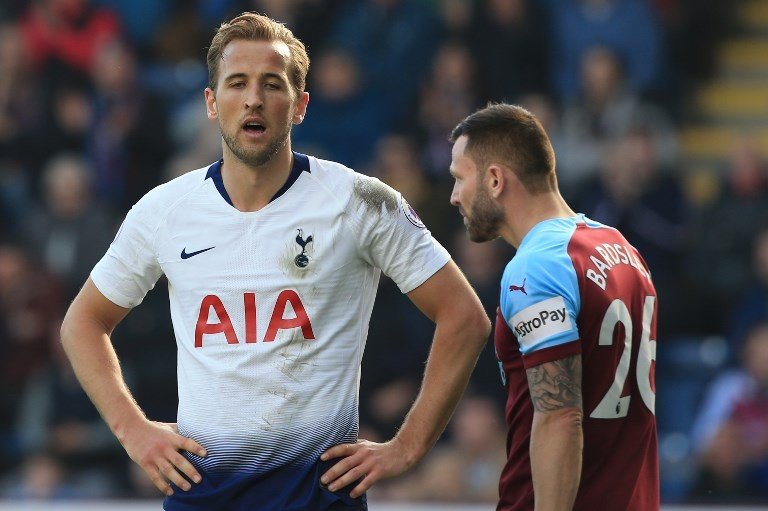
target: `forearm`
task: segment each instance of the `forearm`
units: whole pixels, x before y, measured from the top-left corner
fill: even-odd
[[[128,425],[146,418],[132,396],[124,381],[118,359],[112,346],[110,338],[104,327],[96,321],[78,318],[68,317],[63,324],[61,333],[63,346],[78,379],[83,388],[117,438],[122,442]]]
[[[430,450],[446,426],[467,384],[480,352],[485,344],[490,326],[484,314],[477,317],[451,318],[443,323],[438,321],[431,351],[426,366],[421,389],[402,426],[394,440],[404,445],[408,467],[414,464]]]
[[[563,511],[572,509],[578,489],[581,474],[583,441],[581,408],[568,408],[550,412],[535,412],[531,434],[530,453],[536,511]]]

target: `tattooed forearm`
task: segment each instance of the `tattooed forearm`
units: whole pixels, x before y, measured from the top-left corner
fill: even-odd
[[[581,384],[582,380],[582,368],[581,355],[576,355],[552,362],[548,362],[526,370],[531,397],[535,410],[541,412],[549,412],[563,408],[576,407],[581,408],[582,402]]]

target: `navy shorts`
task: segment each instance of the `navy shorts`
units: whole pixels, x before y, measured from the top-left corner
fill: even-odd
[[[367,501],[365,495],[357,498],[350,497],[349,493],[354,487],[356,483],[332,493],[320,483],[320,477],[339,460],[325,462],[318,460],[310,465],[290,465],[261,474],[253,474],[234,472],[207,472],[197,467],[203,479],[199,484],[192,483],[192,488],[186,492],[173,485],[174,495],[165,498],[163,508],[167,511],[367,511]]]

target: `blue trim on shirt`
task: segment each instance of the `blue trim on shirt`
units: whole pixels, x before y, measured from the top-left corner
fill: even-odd
[[[519,312],[542,301],[558,297],[562,298],[571,322],[571,329],[553,334],[525,347],[518,337],[521,354],[527,355],[535,351],[561,345],[579,339],[577,320],[581,305],[581,299],[577,276],[568,249],[568,245],[579,223],[587,223],[583,214],[568,218],[556,218],[543,221],[535,225],[524,237],[514,258],[508,263],[501,280],[500,308],[503,316],[513,333],[516,325],[510,324],[513,317]],[[510,286],[521,286],[525,286],[525,292],[510,289]]]
[[[298,179],[303,172],[311,173],[310,166],[309,157],[304,154],[296,152],[292,152],[294,158],[291,171],[285,183],[273,196],[270,200],[270,203],[284,194]],[[224,200],[229,204],[234,207],[233,203],[224,185],[221,170],[223,159],[216,162],[209,167],[205,179],[212,179],[217,189]]]
[[[223,159],[215,163],[210,166],[206,174],[206,179],[211,178],[216,187],[220,194],[228,204],[234,207],[233,203],[225,187],[224,188],[223,180],[221,172],[221,168],[223,161]]]
[[[270,202],[274,201],[286,192],[295,182],[300,176],[302,172],[310,173],[310,165],[308,156],[297,152],[293,152],[294,159],[292,169],[285,183],[274,195],[270,200]]]

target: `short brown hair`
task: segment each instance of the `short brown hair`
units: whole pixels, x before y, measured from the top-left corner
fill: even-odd
[[[509,166],[515,173],[527,190],[534,194],[554,190],[558,187],[555,172],[555,154],[547,134],[536,117],[524,108],[514,105],[499,103],[489,105],[468,116],[455,127],[448,139],[453,143],[462,136],[468,136],[466,152],[475,161],[482,173],[493,161]]]
[[[207,54],[208,78],[208,86],[215,91],[217,85],[219,62],[226,46],[234,40],[273,41],[282,41],[289,47],[291,58],[289,69],[289,76],[292,85],[297,93],[304,91],[309,67],[309,58],[304,44],[284,25],[268,17],[252,12],[245,12],[226,22],[222,23],[213,38]]]

